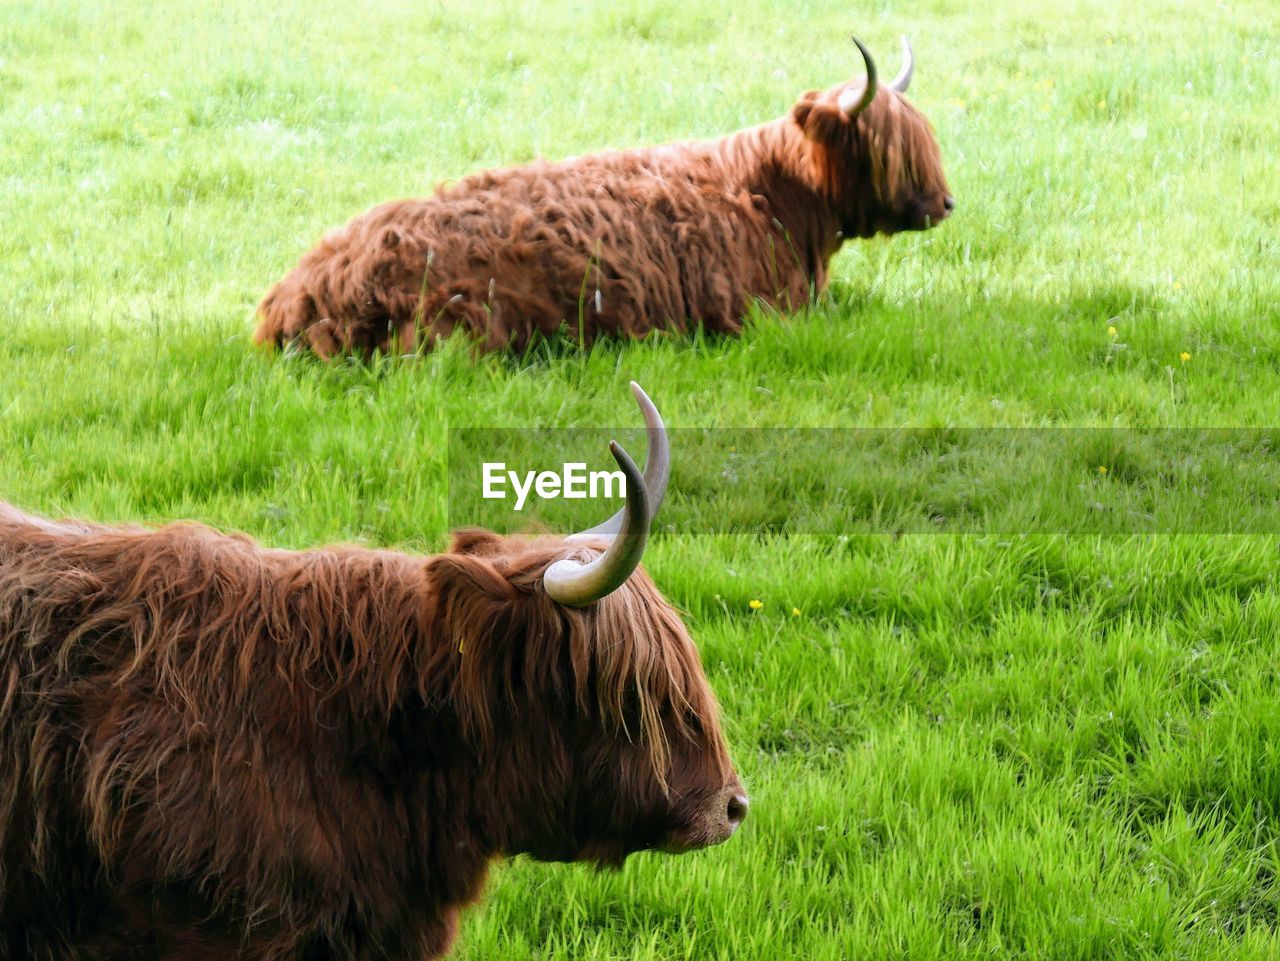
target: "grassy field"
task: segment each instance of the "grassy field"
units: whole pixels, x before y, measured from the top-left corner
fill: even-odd
[[[289,547],[341,540],[436,551],[446,541],[445,446],[449,426],[632,425],[626,380],[644,383],[674,426],[1275,426],[1280,381],[1280,62],[1275,2],[882,2],[384,2],[335,13],[331,4],[6,2],[0,21],[0,497],[39,512],[150,522],[189,516]],[[619,873],[519,862],[499,869],[486,904],[467,917],[458,959],[639,959],[1274,958],[1280,955],[1280,695],[1277,539],[1263,536],[1066,536],[1043,532],[1008,536],[664,535],[650,547],[647,569],[690,617],[754,802],[752,820],[728,846],[677,859],[639,855]],[[264,290],[326,229],[371,205],[486,166],[729,131],[783,113],[797,92],[854,74],[853,30],[896,72],[898,33],[911,34],[919,61],[912,95],[936,125],[959,210],[937,231],[852,244],[837,259],[831,291],[800,317],[763,316],[736,342],[668,341],[474,361],[460,343],[425,358],[328,367],[251,350],[252,309]]]

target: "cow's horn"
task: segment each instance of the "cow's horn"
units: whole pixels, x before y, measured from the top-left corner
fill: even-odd
[[[670,456],[669,443],[664,423],[654,404],[642,388],[634,380],[630,385],[646,424],[648,449],[644,473],[644,481],[651,507],[650,519],[655,516],[663,501],[670,473]],[[602,523],[570,536],[570,540],[615,537],[621,528],[626,512],[624,508]]]
[[[563,559],[551,565],[545,572],[543,582],[547,595],[566,606],[584,607],[608,595],[622,585],[640,563],[647,540],[651,516],[649,497],[641,471],[617,441],[611,441],[610,450],[626,477],[626,502],[622,512],[621,526],[605,553],[585,564],[571,559]]]
[[[864,86],[861,92],[854,90],[847,90],[841,93],[838,99],[838,106],[846,116],[852,117],[857,115],[871,103],[877,93],[877,73],[874,61],[868,50],[857,37],[852,37],[853,42],[858,48],[864,60],[866,69],[866,78]]]
[[[585,606],[605,596],[623,584],[640,562],[651,524],[663,499],[670,472],[669,442],[661,416],[648,396],[637,383],[631,382],[631,388],[643,415],[647,427],[648,450],[643,477],[625,450],[615,442],[611,442],[610,449],[626,477],[626,505],[607,521],[566,538],[569,542],[593,538],[611,539],[612,543],[603,555],[586,565],[566,558],[550,566],[544,576],[544,587],[553,599],[571,606]]]
[[[906,93],[913,75],[914,65],[913,51],[907,36],[902,35],[902,44],[904,63],[897,77],[889,84],[889,88],[901,93]]]

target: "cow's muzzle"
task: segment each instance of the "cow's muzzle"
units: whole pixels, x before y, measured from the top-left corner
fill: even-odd
[[[672,832],[660,846],[662,850],[671,853],[678,853],[723,843],[733,836],[745,819],[751,803],[740,782],[736,781],[712,796],[690,824],[683,828]]]

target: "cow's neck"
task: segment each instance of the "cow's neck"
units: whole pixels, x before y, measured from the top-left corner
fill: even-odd
[[[826,264],[842,243],[840,220],[829,197],[821,191],[812,148],[798,128],[785,117],[707,143],[725,177],[735,188],[765,199],[769,214],[781,224],[796,252],[804,261],[811,278],[820,288],[826,281]]]

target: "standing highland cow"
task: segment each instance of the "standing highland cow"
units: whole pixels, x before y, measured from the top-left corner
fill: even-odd
[[[0,958],[4,961],[427,961],[448,951],[461,907],[478,898],[491,858],[525,852],[542,859],[617,862],[641,848],[681,851],[727,840],[746,814],[747,802],[727,755],[713,699],[686,628],[637,565],[667,477],[667,444],[658,413],[636,387],[649,429],[651,454],[644,477],[616,444],[613,452],[627,478],[627,501],[616,517],[579,540],[522,540],[481,532],[459,533],[448,553],[428,558],[352,547],[302,552],[272,550],[189,523],[152,530],[45,521],[0,505]]]
[[[866,81],[803,94],[786,117],[720,139],[599,153],[557,163],[540,162],[474,175],[425,199],[395,201],[372,209],[329,235],[271,290],[260,305],[256,341],[282,345],[296,341],[323,356],[427,345],[461,327],[485,349],[523,348],[535,338],[562,330],[587,342],[602,334],[642,337],[655,330],[682,330],[690,323],[714,332],[737,333],[753,299],[793,310],[827,283],[829,261],[846,238],[927,228],[946,218],[953,205],[942,170],[939,149],[926,120],[903,96],[914,69],[910,47],[904,38],[905,68],[889,86],[879,86],[873,58],[855,38],[866,64]]]

